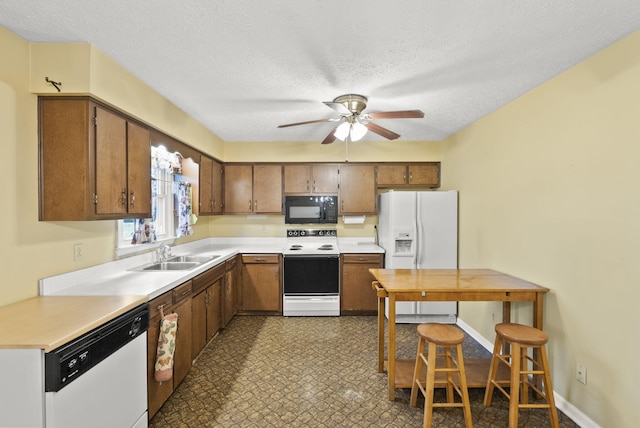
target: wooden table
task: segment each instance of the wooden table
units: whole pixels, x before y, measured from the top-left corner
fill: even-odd
[[[529,301],[533,303],[533,317],[531,325],[542,330],[543,318],[543,295],[550,289],[496,271],[485,269],[368,269],[376,280],[372,285],[378,295],[378,372],[384,372],[384,340],[385,298],[389,297],[388,350],[388,358],[387,367],[389,400],[395,400],[395,388],[410,388],[413,375],[414,360],[396,361],[395,355],[396,345],[396,301],[503,301],[503,321],[508,321],[511,317],[511,302]],[[465,358],[465,365],[469,387],[486,387],[489,359],[472,360]]]

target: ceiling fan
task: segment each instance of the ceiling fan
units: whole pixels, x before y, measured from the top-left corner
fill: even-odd
[[[323,103],[340,114],[340,118],[334,118],[315,120],[288,124],[277,126],[280,128],[324,122],[337,122],[339,123],[327,136],[322,142],[322,144],[328,144],[333,143],[336,139],[354,141],[360,140],[366,133],[369,130],[390,140],[398,139],[400,135],[376,124],[370,121],[376,119],[424,118],[424,113],[419,110],[413,110],[382,112],[362,113],[367,105],[367,97],[356,94],[347,94],[336,97],[333,101],[327,101]]]

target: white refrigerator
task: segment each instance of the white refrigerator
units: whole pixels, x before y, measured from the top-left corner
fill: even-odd
[[[424,268],[443,269],[457,269],[458,215],[458,191],[390,191],[379,195],[379,213],[378,236],[380,246],[385,249],[385,269],[420,269]],[[396,302],[396,323],[419,323],[428,322],[455,323],[457,315],[457,302]],[[388,300],[384,310],[388,318]]]

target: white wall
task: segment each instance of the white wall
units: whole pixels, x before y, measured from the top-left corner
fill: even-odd
[[[640,377],[638,319],[640,280],[636,270],[640,255],[640,35],[638,31],[463,130],[445,141],[443,157],[443,185],[460,190],[460,268],[480,267],[496,269],[550,288],[545,300],[544,330],[550,335],[549,350],[555,391],[594,422],[605,427],[633,427],[640,418],[636,388]],[[462,303],[460,318],[493,342],[492,313],[500,314],[500,305],[484,303]],[[579,384],[575,378],[576,361],[587,366],[587,385]],[[531,319],[528,304],[518,304],[515,318],[525,324]]]

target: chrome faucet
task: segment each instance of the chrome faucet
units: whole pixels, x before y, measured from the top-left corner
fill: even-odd
[[[166,243],[163,244],[157,248],[156,252],[157,256],[159,262],[164,262],[168,260],[171,255],[171,247]]]

